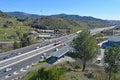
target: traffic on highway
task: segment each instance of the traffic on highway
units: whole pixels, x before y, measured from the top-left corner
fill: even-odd
[[[58,38],[54,40],[48,41],[45,43],[45,42],[43,43],[48,45],[40,46],[38,49],[38,44],[32,48],[34,50],[28,51],[30,52],[22,53],[20,54],[15,56],[11,56],[11,57],[4,60],[1,60],[0,63],[0,76],[2,80],[8,80],[6,79],[10,80],[9,79],[13,74],[14,72],[15,74],[19,72],[20,71],[23,72],[25,72],[25,69],[20,69],[26,66],[34,65],[34,63],[38,63],[40,61],[41,57],[43,54],[44,53],[46,53],[46,56],[48,56],[55,51],[58,51],[60,47],[64,46],[66,46],[62,44],[69,42],[68,41],[70,40],[71,41],[74,37],[72,34],[71,35],[60,37],[62,38]],[[11,54],[10,52],[9,56]],[[6,54],[7,56],[9,55],[7,54]],[[40,43],[39,45],[41,45]],[[17,71],[18,69],[19,71]]]
[[[42,42],[43,43],[34,44],[30,46],[25,47],[20,49],[10,51],[0,54],[0,80],[13,80],[19,77],[19,78],[25,74],[22,73],[27,73],[31,68],[33,66],[40,61],[45,57],[47,57],[51,56],[52,53],[56,51],[60,51],[58,50],[60,49],[73,40],[77,35],[75,32],[74,34],[72,34],[60,37],[61,38],[52,39]],[[113,25],[112,27],[102,28],[91,30],[91,34],[93,35],[103,30],[114,28]]]

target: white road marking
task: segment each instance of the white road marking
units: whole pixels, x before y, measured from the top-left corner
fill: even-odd
[[[6,66],[2,66],[1,65],[0,70],[13,65],[26,60],[33,57],[46,52],[57,47],[61,45],[62,44],[58,45],[48,48],[50,49],[47,48],[47,49],[37,53],[31,56],[25,58],[21,60],[15,62],[7,65]],[[26,53],[21,56],[21,55],[18,57],[22,57],[22,56],[30,53],[30,52]],[[16,57],[14,58],[13,56],[13,59],[17,58],[16,59],[18,58]],[[32,52],[36,51],[35,49],[34,51],[30,51]],[[54,45],[52,44],[48,46]],[[12,60],[11,58],[10,60]],[[8,59],[7,61],[9,61]],[[2,63],[1,61],[0,63]],[[4,60],[4,62],[5,62],[5,61]]]

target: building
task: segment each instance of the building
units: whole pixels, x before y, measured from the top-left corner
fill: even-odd
[[[69,50],[68,46],[64,46],[64,47],[51,54],[51,58],[48,63],[52,64],[61,58],[64,57],[67,52],[69,52]]]
[[[46,38],[50,38],[52,36],[48,34],[39,34],[38,37],[43,38],[48,37]]]
[[[54,30],[49,30],[37,29],[36,31],[40,33],[54,33]]]
[[[120,36],[111,36],[108,40],[108,41],[102,44],[102,48],[110,47],[111,46],[116,45],[120,46]]]

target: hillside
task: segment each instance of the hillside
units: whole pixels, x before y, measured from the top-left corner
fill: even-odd
[[[33,28],[46,29],[60,29],[71,30],[69,31],[74,32],[82,28],[82,29],[85,28],[90,28],[105,27],[111,25],[109,24],[108,23],[108,22],[104,20],[99,19],[91,17],[84,16],[82,17],[83,16],[73,15],[62,14],[47,16],[42,16],[34,14],[30,14],[22,12],[5,12],[9,15],[15,17],[12,19],[10,19],[18,22],[20,22],[25,26],[32,26]],[[18,18],[15,18],[16,17]]]
[[[80,27],[81,26],[77,23],[68,19],[63,18],[49,17],[42,17],[44,18],[34,19],[25,19],[23,23],[26,25],[29,25],[36,28],[40,28],[41,30],[41,28],[46,29],[64,29],[76,27]],[[85,25],[85,27],[86,27],[86,26]]]
[[[26,26],[27,25],[37,28],[52,29],[66,29],[71,28],[69,29],[76,28],[94,28],[97,27],[95,28],[100,27],[104,27],[109,26],[109,24],[105,24],[100,22],[94,21],[88,21],[90,22],[86,21],[79,21],[81,20],[77,21],[71,20],[67,18],[63,18],[51,17],[41,17],[43,18],[36,19],[32,19],[28,18],[30,19],[27,18],[23,20],[23,22]]]
[[[120,20],[109,20],[110,24],[116,25],[120,25]]]
[[[26,18],[40,18],[42,16],[39,15],[26,13],[24,12],[14,11],[16,12],[7,12],[5,13],[13,17]]]
[[[0,17],[5,18],[9,18],[11,16],[1,11],[0,12]]]
[[[0,18],[0,23],[1,21],[0,27],[6,27],[8,28],[14,26],[18,27],[19,25],[26,26],[31,26],[32,28],[43,29],[64,29],[65,31],[70,30],[72,32],[74,32],[80,29],[92,28],[105,27],[111,25],[106,22],[103,21],[105,20],[98,19],[91,17],[83,17],[76,15],[68,15],[64,14],[56,15],[46,16],[42,16],[31,14],[26,13],[22,12],[10,12],[8,13],[7,11],[7,14],[1,11],[1,15],[3,16],[3,15],[5,16]],[[9,17],[8,15],[13,16],[17,16],[15,17]],[[6,19],[5,17],[6,15]],[[28,18],[25,18],[26,17]]]
[[[89,16],[85,16],[73,15],[62,14],[58,14],[56,15],[52,15],[52,16],[60,18],[66,18],[77,21],[95,21],[103,23],[108,23],[108,21],[106,20],[104,20],[96,18]]]
[[[70,16],[74,18],[75,19],[71,19],[67,17],[61,17],[55,16],[55,15],[38,18],[32,18],[30,16],[33,14],[22,13],[24,12],[17,12],[19,13],[15,12],[17,13],[15,14],[20,16],[21,13],[21,17],[20,18],[12,17],[11,17],[5,13],[1,11],[0,14],[0,23],[1,21],[0,27],[2,31],[1,32],[2,35],[0,35],[0,39],[3,39],[6,34],[9,38],[10,39],[12,38],[8,36],[12,36],[17,34],[15,32],[11,32],[15,30],[14,29],[21,27],[22,28],[26,28],[27,25],[30,29],[31,27],[31,31],[33,28],[42,29],[60,29],[64,32],[68,31],[71,32],[75,32],[81,29],[91,28],[104,27],[109,26],[109,24],[103,23],[99,21],[96,20],[98,19],[92,18],[95,20],[91,20],[89,17],[89,21],[85,20],[87,19],[87,17],[83,17],[83,20],[81,17],[81,21],[79,18],[79,20],[75,20],[76,16],[75,18],[75,15],[71,16],[73,15]],[[27,18],[23,18],[22,14],[25,14],[23,15],[28,17]],[[36,16],[37,17],[39,16],[34,15],[34,17]],[[3,33],[3,30],[7,30],[5,31]],[[23,31],[23,32],[27,32],[28,33],[27,31]],[[11,30],[12,28],[13,30]],[[16,39],[15,37],[14,39]]]
[[[27,26],[23,25],[23,23],[19,21],[17,21],[17,19],[8,15],[5,13],[1,11],[0,12],[0,41],[4,41],[8,40],[12,41],[15,40],[19,40],[18,36],[18,32],[20,36],[21,35],[25,33],[27,33],[32,30],[34,29],[30,26]]]
[[[21,12],[18,11],[14,12],[6,12],[7,14],[14,17],[23,18],[35,18],[48,17],[52,17],[61,18],[65,18],[75,21],[86,21],[84,22],[88,21],[87,22],[91,21],[95,22],[93,21],[98,22],[104,24],[112,24],[111,21],[107,20],[104,20],[96,18],[89,16],[83,16],[75,15],[63,14],[59,14],[47,16],[43,15],[45,16],[42,15],[32,14]],[[114,21],[114,20],[113,19],[113,21]]]

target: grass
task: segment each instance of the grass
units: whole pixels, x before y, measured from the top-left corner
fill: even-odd
[[[32,78],[32,76],[37,76],[38,72],[37,70],[32,70],[34,71],[30,71],[28,74],[28,75],[25,76],[21,79],[19,80],[28,80]]]
[[[71,33],[76,33],[78,31],[82,29],[78,27],[75,27],[71,29]]]
[[[84,76],[83,73],[79,72],[68,72],[64,75],[62,76],[65,78],[67,79],[65,80],[90,80]]]
[[[77,61],[75,62],[67,62],[55,65],[55,66],[48,68],[44,68],[48,70],[49,69],[50,71],[50,69],[54,70],[54,68],[63,68],[63,66],[66,70],[67,69],[65,73],[60,76],[64,79],[61,80],[107,80],[108,78],[108,74],[104,72],[104,67],[98,66],[94,64],[87,64],[85,72],[82,72],[81,69],[82,65],[81,61]],[[34,76],[35,77],[38,73],[38,71],[36,70],[29,72],[25,77],[20,80],[34,80],[33,77],[30,76]],[[119,77],[120,73],[120,72],[116,74],[115,74],[112,76],[112,80],[120,80],[120,75]],[[45,63],[46,62],[42,62],[37,65],[39,66]],[[80,66],[78,67],[75,66]]]
[[[32,27],[28,26],[18,26],[16,27],[12,27],[6,28],[0,27],[0,40],[16,40],[18,36],[16,32],[17,32],[21,35],[22,34],[27,33],[34,30]]]

